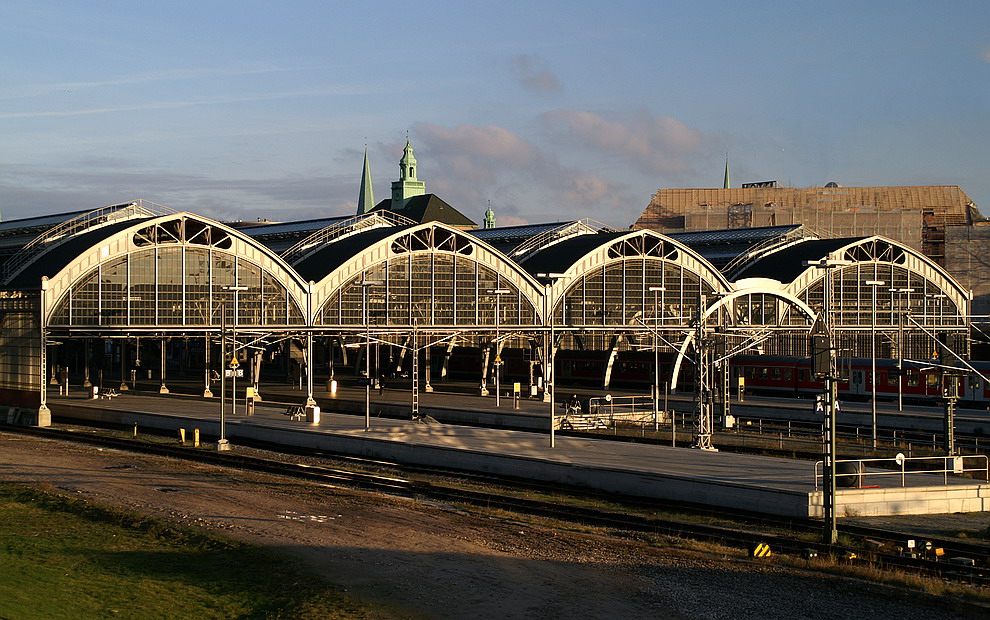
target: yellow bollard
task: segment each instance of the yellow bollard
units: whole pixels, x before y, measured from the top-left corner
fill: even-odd
[[[178,431],[180,442],[183,445],[187,444],[186,443],[186,432],[184,428],[179,428]]]
[[[194,447],[200,447],[200,431],[197,427],[195,430],[194,428]]]
[[[133,438],[137,438],[138,436],[138,423],[136,422],[134,423],[133,434]]]

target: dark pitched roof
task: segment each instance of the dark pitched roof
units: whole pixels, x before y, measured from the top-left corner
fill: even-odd
[[[561,222],[540,224],[529,224],[506,227],[500,227],[488,229],[478,229],[467,231],[471,235],[487,243],[507,255],[522,243],[536,236],[561,227]]]
[[[7,286],[11,288],[23,288],[28,289],[38,287],[42,276],[53,276],[60,271],[86,249],[122,230],[153,219],[152,217],[146,217],[114,222],[73,236],[60,243],[55,244],[29,264],[19,274],[15,276]]]
[[[565,271],[578,259],[602,245],[630,233],[627,231],[620,231],[618,232],[603,232],[592,234],[580,235],[566,239],[545,248],[527,257],[521,266],[531,274],[544,273],[561,273]]]
[[[804,261],[812,261],[821,259],[829,254],[862,238],[862,237],[810,240],[786,247],[778,251],[772,251],[751,265],[736,277],[736,281],[756,277],[769,278],[785,283],[789,283],[808,268],[804,265]]]
[[[306,255],[290,265],[307,281],[318,282],[335,269],[354,256],[379,241],[411,226],[397,226],[375,228],[359,233],[344,237],[322,246],[314,252]]]
[[[477,224],[434,194],[426,194],[409,198],[401,209],[391,209],[392,199],[386,199],[377,204],[374,210],[386,209],[409,218],[420,223],[432,221],[438,221],[456,227],[464,227],[477,228]]]

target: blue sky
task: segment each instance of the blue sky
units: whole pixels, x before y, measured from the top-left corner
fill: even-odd
[[[220,219],[294,219],[354,213],[365,145],[369,148],[376,200],[388,197],[408,131],[426,188],[478,222],[490,200],[501,225],[590,217],[616,227],[631,225],[660,187],[720,187],[727,152],[733,183],[772,180],[802,188],[834,181],[847,186],[957,184],[990,216],[990,1],[766,2],[652,1],[362,2],[81,1],[7,0],[0,9],[0,212],[4,219],[91,208],[138,198]]]

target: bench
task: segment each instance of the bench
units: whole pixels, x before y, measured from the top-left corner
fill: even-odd
[[[292,420],[303,420],[305,417],[305,410],[303,406],[297,405],[289,405],[282,414],[287,416]]]
[[[103,399],[107,399],[109,400],[115,397],[119,396],[119,393],[112,388],[111,388],[104,391],[100,391],[98,394],[99,398]]]

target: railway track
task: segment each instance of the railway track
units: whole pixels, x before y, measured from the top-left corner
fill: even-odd
[[[465,504],[627,532],[635,532],[700,540],[732,547],[754,549],[760,544],[769,546],[773,553],[806,557],[829,556],[982,586],[990,586],[990,545],[930,537],[857,525],[840,525],[840,534],[857,544],[839,547],[808,540],[822,531],[822,523],[811,520],[775,518],[764,515],[718,511],[719,519],[733,518],[732,524],[712,525],[692,521],[692,517],[714,514],[710,508],[622,497],[530,481],[418,466],[410,467],[387,462],[298,450],[281,453],[331,459],[356,468],[398,470],[401,474],[371,473],[344,468],[284,461],[148,441],[140,441],[69,429],[2,426],[3,431],[222,466],[245,471],[261,472],[332,485],[453,504]],[[629,508],[595,509],[566,500],[566,496],[601,500]],[[675,511],[689,516],[677,519],[655,516],[662,511]],[[521,490],[561,499],[537,499],[521,496]],[[918,542],[914,553],[907,551],[908,539]],[[483,490],[484,485],[516,490]],[[258,446],[262,449],[279,450],[280,446]],[[458,480],[457,484],[441,481],[450,478]],[[934,555],[939,548],[943,555]]]

